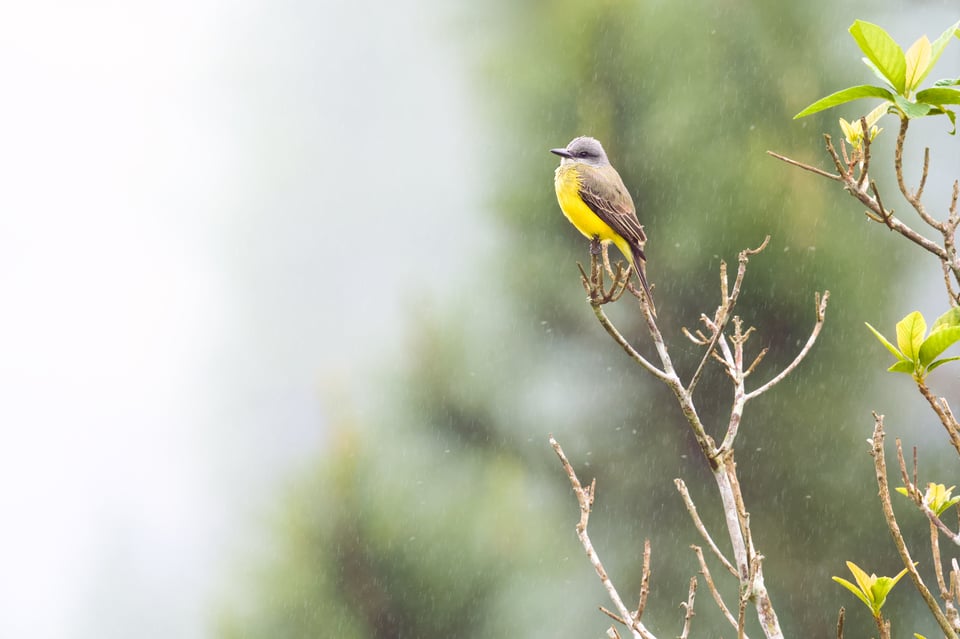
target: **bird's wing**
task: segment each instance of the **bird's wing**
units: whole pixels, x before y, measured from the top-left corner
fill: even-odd
[[[646,235],[637,218],[632,199],[619,176],[612,167],[608,167],[608,172],[604,177],[607,179],[597,179],[592,175],[586,174],[581,181],[579,191],[581,198],[595,214],[633,247],[641,249],[646,240]]]

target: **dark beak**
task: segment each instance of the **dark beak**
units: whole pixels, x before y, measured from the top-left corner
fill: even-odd
[[[572,155],[564,148],[556,148],[550,150],[550,152],[559,156],[566,158],[572,158]]]

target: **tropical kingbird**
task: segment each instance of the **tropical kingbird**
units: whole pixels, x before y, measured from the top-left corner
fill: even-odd
[[[576,137],[565,148],[551,149],[552,153],[561,156],[561,163],[555,173],[555,188],[560,207],[567,218],[584,236],[591,239],[596,238],[605,243],[612,242],[634,267],[648,300],[652,307],[652,298],[644,272],[645,256],[643,249],[646,238],[644,231],[637,218],[633,201],[619,174],[610,163],[600,141],[590,137]]]

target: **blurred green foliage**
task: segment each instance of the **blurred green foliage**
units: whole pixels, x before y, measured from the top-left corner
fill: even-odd
[[[889,299],[877,280],[890,277],[898,245],[865,223],[858,205],[827,182],[783,165],[764,154],[771,148],[817,164],[821,132],[837,125],[834,117],[797,124],[790,119],[801,107],[839,84],[823,33],[842,33],[854,15],[823,13],[829,2],[688,5],[668,2],[493,1],[471,9],[468,23],[484,35],[464,37],[466,59],[481,51],[475,100],[485,108],[491,133],[475,170],[488,172],[489,200],[504,240],[495,262],[479,270],[478,281],[451,294],[448,308],[414,318],[401,369],[374,383],[368,417],[336,421],[329,450],[290,495],[278,525],[277,547],[220,622],[224,637],[601,637],[609,622],[595,607],[609,604],[573,533],[578,509],[546,436],[555,433],[584,480],[596,475],[599,491],[590,533],[613,578],[628,601],[637,595],[644,537],[653,540],[653,589],[644,622],[664,637],[679,633],[687,581],[698,569],[689,544],[700,543],[671,481],[683,476],[708,526],[723,537],[714,486],[671,395],[630,363],[593,320],[574,263],[588,260],[587,243],[562,217],[553,194],[554,157],[546,151],[582,134],[600,138],[631,191],[648,234],[648,267],[662,326],[681,374],[690,375],[699,357],[679,331],[716,307],[719,260],[735,263],[737,252],[772,236],[771,248],[751,261],[738,312],[759,330],[747,347],[772,349],[753,379],[757,385],[793,358],[814,323],[813,291],[831,289],[826,328],[812,354],[791,379],[748,407],[737,448],[739,470],[758,548],[766,557],[767,585],[788,636],[829,636],[841,597],[831,578],[848,559],[896,574],[898,567],[873,502],[872,466],[862,442],[870,431],[868,377],[857,362],[871,337],[862,329],[865,309],[878,316]],[[721,371],[712,366],[698,389],[700,414],[714,435],[725,424],[729,390]],[[714,637],[724,623],[702,589],[693,635]],[[649,350],[632,305],[626,301],[609,313],[644,352]],[[869,632],[870,620],[848,619],[848,633]]]

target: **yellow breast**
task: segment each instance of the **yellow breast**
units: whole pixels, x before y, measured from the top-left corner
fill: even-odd
[[[597,236],[604,241],[622,239],[587,206],[579,195],[580,182],[575,163],[558,166],[555,173],[555,186],[558,200],[560,207],[567,218],[583,235],[589,238]]]

